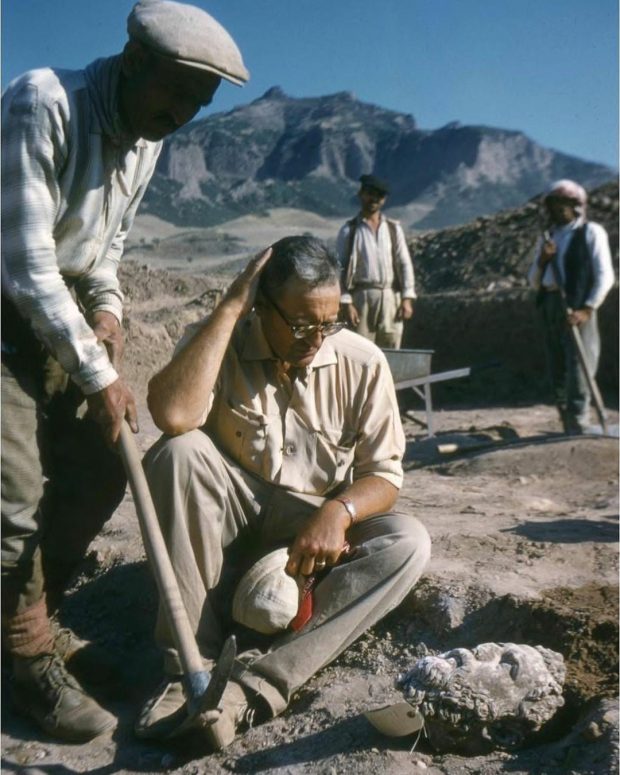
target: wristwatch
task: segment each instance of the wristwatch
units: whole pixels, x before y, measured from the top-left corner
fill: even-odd
[[[358,514],[354,504],[349,498],[345,497],[337,497],[333,499],[342,504],[345,508],[350,518],[350,522],[349,527],[351,527],[358,518]]]

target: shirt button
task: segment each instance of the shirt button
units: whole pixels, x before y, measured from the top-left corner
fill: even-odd
[[[237,437],[241,437],[242,436],[242,432],[238,430],[237,430],[235,434]]]
[[[292,444],[287,444],[285,448],[285,453],[291,455],[292,453],[293,455],[296,450],[295,446]]]

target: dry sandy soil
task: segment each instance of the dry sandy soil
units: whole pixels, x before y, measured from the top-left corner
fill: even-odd
[[[58,745],[15,714],[3,680],[2,772],[65,775],[73,773],[237,773],[349,775],[364,773],[428,773],[432,775],[519,773],[614,773],[618,766],[617,664],[618,660],[618,440],[593,436],[567,439],[559,434],[554,410],[541,402],[525,406],[439,407],[435,417],[437,437],[426,439],[421,405],[407,402],[403,409],[407,437],[406,478],[398,508],[423,520],[433,539],[433,559],[425,576],[403,604],[300,690],[283,716],[247,732],[222,754],[211,754],[195,741],[164,747],[134,740],[131,725],[143,699],[158,681],[161,663],[151,637],[156,608],[156,592],[145,558],[130,494],[92,546],[62,610],[62,623],[104,646],[118,674],[93,691],[120,719],[114,736],[82,745]],[[530,749],[472,758],[434,753],[424,738],[385,739],[368,724],[363,712],[400,697],[393,680],[420,655],[491,640],[541,644],[563,653],[568,667],[564,705]],[[207,312],[228,277],[177,277],[129,263],[122,272],[127,298],[127,375],[141,398],[149,374],[168,359],[172,345],[185,324]],[[141,400],[140,446],[144,451],[159,436]],[[617,428],[617,411],[608,418]]]

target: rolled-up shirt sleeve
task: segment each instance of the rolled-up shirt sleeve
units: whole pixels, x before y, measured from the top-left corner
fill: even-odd
[[[359,418],[358,431],[352,472],[354,480],[373,475],[383,477],[400,490],[403,482],[402,460],[405,450],[405,438],[400,418],[395,389],[388,364],[383,356],[378,356],[376,361],[366,370],[365,398]]]
[[[105,388],[118,378],[104,348],[100,346],[63,279],[58,266],[54,236],[54,225],[61,198],[57,181],[59,172],[66,157],[65,136],[65,118],[61,106],[40,103],[37,87],[30,83],[2,102],[2,252],[3,290],[14,303],[23,318],[29,321],[36,335],[86,395]]]

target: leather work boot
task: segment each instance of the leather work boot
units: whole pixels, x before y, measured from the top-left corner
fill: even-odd
[[[231,744],[235,738],[238,727],[245,723],[250,727],[253,721],[254,711],[249,705],[247,697],[242,687],[234,681],[229,681],[227,685],[219,705],[221,712],[220,716],[215,722],[204,728],[204,736],[214,750],[219,751]]]
[[[82,684],[95,688],[105,690],[105,696],[112,695],[115,689],[120,689],[121,677],[118,664],[114,661],[107,650],[93,642],[79,638],[73,631],[67,628],[62,628],[52,622],[54,634],[54,649],[62,659],[70,673]]]
[[[69,674],[61,657],[55,653],[47,653],[32,657],[13,656],[12,694],[16,707],[23,713],[36,720],[43,730],[54,737],[71,742],[85,742],[114,729],[116,725],[116,718],[100,706],[94,699],[89,696],[75,679]]]
[[[153,694],[145,703],[134,725],[134,731],[137,737],[144,739],[162,739],[168,736],[181,722],[186,715],[184,707],[186,703],[181,677],[168,677],[157,688]]]

